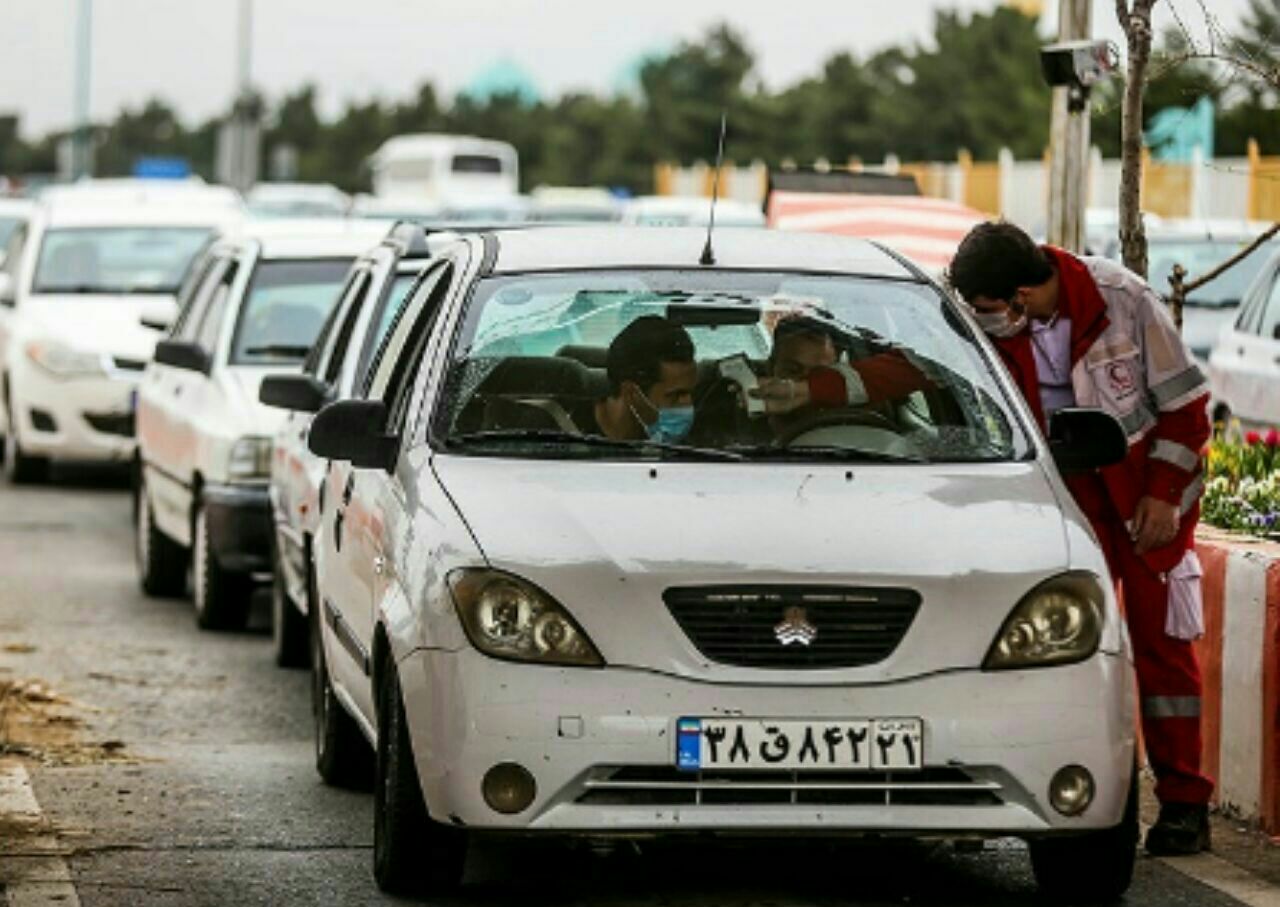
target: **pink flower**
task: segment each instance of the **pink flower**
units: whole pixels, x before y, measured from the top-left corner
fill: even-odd
[[[1264,438],[1264,442],[1268,447],[1275,448],[1280,446],[1280,431],[1275,428],[1271,428],[1266,434]]]
[[[1256,445],[1262,442],[1262,437],[1257,431],[1248,431],[1245,436],[1245,442],[1249,445]]]

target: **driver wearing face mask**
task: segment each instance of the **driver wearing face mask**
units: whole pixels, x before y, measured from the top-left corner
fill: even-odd
[[[606,368],[610,392],[606,398],[590,402],[572,417],[584,433],[599,434],[617,440],[652,440],[665,443],[679,443],[685,440],[692,428],[694,419],[693,392],[698,381],[693,342],[684,328],[656,315],[639,317],[617,334],[607,351]]]

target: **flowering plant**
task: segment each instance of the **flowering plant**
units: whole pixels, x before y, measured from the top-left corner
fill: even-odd
[[[1206,488],[1202,504],[1202,516],[1206,523],[1222,528],[1269,538],[1280,538],[1280,433],[1274,428],[1264,434],[1248,431],[1240,441],[1238,428],[1232,433],[1216,432],[1207,449]]]

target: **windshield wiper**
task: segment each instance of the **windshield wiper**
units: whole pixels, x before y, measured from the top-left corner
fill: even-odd
[[[741,454],[724,450],[648,440],[620,440],[598,435],[576,434],[571,432],[542,429],[498,429],[470,432],[451,436],[445,440],[448,446],[461,446],[471,443],[514,441],[533,441],[554,444],[575,444],[592,447],[622,451],[642,451],[651,450],[677,454],[683,457],[707,460],[736,461],[744,459]]]
[[[248,347],[244,351],[246,355],[265,356],[271,356],[283,358],[294,358],[301,359],[306,357],[311,350],[311,346],[278,344],[270,344],[261,346]]]
[[[925,464],[931,461],[921,457],[857,448],[849,448],[825,445],[782,447],[767,445],[742,446],[733,445],[729,450],[746,456],[750,459],[795,461],[800,462],[817,460],[847,462],[871,462]]]

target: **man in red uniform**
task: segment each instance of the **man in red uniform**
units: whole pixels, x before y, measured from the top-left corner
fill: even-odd
[[[1099,407],[1119,419],[1129,440],[1126,460],[1091,474],[1066,477],[1068,486],[1092,524],[1122,593],[1137,669],[1146,753],[1156,776],[1160,816],[1146,838],[1146,850],[1155,855],[1191,854],[1209,848],[1207,805],[1214,783],[1201,772],[1201,677],[1191,640],[1201,631],[1199,569],[1193,545],[1203,483],[1200,453],[1211,432],[1206,410],[1208,388],[1157,294],[1146,282],[1118,264],[1101,258],[1079,257],[1051,246],[1039,247],[1021,230],[1008,223],[985,223],[974,228],[960,246],[950,268],[949,280],[993,341],[1044,430],[1051,413],[1065,406]]]

